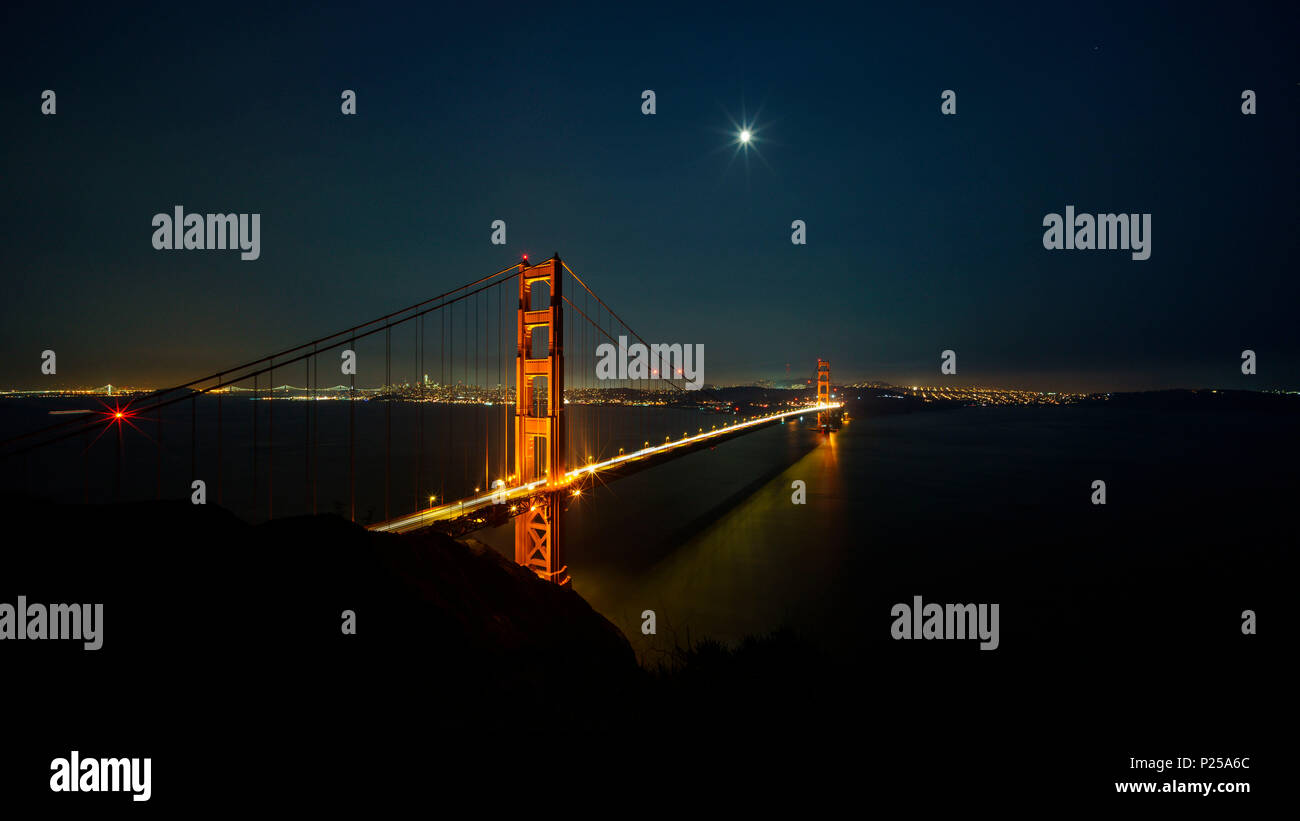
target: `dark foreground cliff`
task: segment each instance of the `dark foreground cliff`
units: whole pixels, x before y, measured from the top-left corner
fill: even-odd
[[[941,775],[952,797],[990,788],[991,778],[1012,778],[1024,793],[1098,795],[1126,769],[1129,755],[1256,755],[1255,779],[1280,770],[1266,743],[1283,678],[1275,663],[1236,633],[1234,610],[1279,600],[1258,578],[1276,567],[1262,534],[1241,534],[1263,552],[1246,565],[1126,563],[1122,583],[1144,591],[1161,627],[1122,631],[1136,613],[1106,605],[1117,585],[1101,574],[1043,564],[1055,550],[961,570],[962,584],[924,586],[936,600],[996,586],[1008,612],[1048,612],[1030,605],[1043,584],[1068,577],[1091,620],[1046,619],[1039,630],[1010,626],[996,654],[962,643],[894,642],[880,617],[903,593],[880,580],[915,578],[905,563],[843,581],[860,589],[859,607],[843,618],[862,627],[858,652],[834,659],[790,633],[751,639],[732,649],[700,639],[640,668],[624,635],[573,591],[542,581],[495,553],[432,534],[393,536],[369,532],[334,516],[287,519],[252,527],[216,508],[174,503],[62,507],[10,501],[0,512],[9,526],[0,556],[0,603],[103,603],[102,649],[88,652],[76,641],[5,640],[0,648],[4,739],[0,762],[0,793],[47,800],[50,760],[70,752],[155,758],[154,809],[194,807],[194,795],[229,808],[266,793],[315,809],[349,797],[390,805],[395,797],[493,796],[468,787],[487,781],[519,790],[579,790],[593,760],[620,770],[641,789],[670,789],[695,774],[744,769],[745,777],[810,768],[828,785],[915,794]],[[344,634],[344,610],[355,614],[355,634]],[[1280,631],[1270,619],[1266,643]]]
[[[124,676],[148,687],[169,678],[168,687],[225,685],[229,704],[273,690],[305,702],[319,694],[336,693],[344,682],[392,691],[408,686],[423,695],[421,709],[455,715],[446,705],[428,701],[434,695],[489,698],[563,685],[587,687],[623,682],[639,673],[633,653],[622,633],[571,590],[546,583],[492,551],[431,533],[401,537],[371,532],[332,515],[283,519],[253,527],[214,507],[162,502],[88,507],[31,504],[9,508],[7,521],[35,525],[25,538],[9,540],[0,556],[0,601],[14,603],[20,594],[30,602],[104,602],[105,618],[103,649],[90,653],[62,642],[13,642],[6,657],[47,663],[72,675]]]
[[[0,603],[103,603],[102,648],[90,652],[81,641],[7,640],[0,643],[6,748],[0,756],[0,785],[6,795],[48,799],[49,762],[74,750],[88,754],[153,756],[156,785],[149,807],[193,807],[192,797],[207,795],[224,807],[265,791],[298,796],[314,807],[342,796],[361,797],[430,774],[439,762],[453,760],[461,767],[483,765],[494,738],[539,739],[559,728],[607,723],[606,702],[641,687],[646,679],[622,633],[571,590],[546,583],[499,556],[434,534],[401,537],[369,532],[334,516],[288,519],[252,527],[217,508],[175,503],[66,507],[10,502],[1,512],[10,526],[0,553]],[[355,613],[355,634],[344,634],[344,611]],[[231,773],[244,786],[231,792]]]

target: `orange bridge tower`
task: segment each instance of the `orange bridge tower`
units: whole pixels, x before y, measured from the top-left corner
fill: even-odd
[[[821,406],[830,405],[830,364],[828,360],[819,359],[817,365],[817,404]],[[823,428],[829,425],[830,419],[830,412],[819,412],[817,422],[818,428]]]
[[[515,520],[515,561],[543,577],[564,585],[569,579],[561,554],[561,521],[566,448],[563,409],[564,383],[562,289],[562,263],[557,253],[550,259],[530,267],[526,258],[520,263],[517,326],[515,445],[515,473],[517,482],[525,485],[544,478],[545,484],[523,502],[526,508]],[[535,343],[540,344],[544,335],[544,355],[536,356]],[[547,298],[540,308],[536,304],[543,293]]]

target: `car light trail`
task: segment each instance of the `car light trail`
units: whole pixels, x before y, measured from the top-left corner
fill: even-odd
[[[649,446],[628,454],[623,454],[567,472],[554,487],[562,488],[585,475],[589,476],[616,467],[680,448],[772,422],[812,412],[832,410],[842,407],[842,403],[812,405],[793,410],[758,417],[704,433],[699,433],[659,445]],[[415,513],[371,526],[370,530],[400,533],[418,529],[434,522],[452,519],[493,504],[504,504],[516,501],[548,487],[547,479],[543,478],[529,483],[508,488],[497,488],[488,493],[428,508]]]

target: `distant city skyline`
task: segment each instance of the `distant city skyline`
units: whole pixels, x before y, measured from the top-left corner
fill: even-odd
[[[1250,388],[1207,385],[1182,385],[1155,387],[1079,389],[1059,386],[1047,387],[951,380],[947,382],[927,377],[915,380],[892,381],[871,379],[832,380],[836,388],[905,388],[947,389],[960,391],[983,390],[1030,392],[1036,393],[1093,394],[1179,390],[1240,390],[1267,393],[1300,393],[1300,388]],[[56,383],[0,387],[0,397],[8,395],[31,395],[45,393],[82,393],[92,395],[114,395],[147,393],[173,388],[182,383],[153,384],[149,383],[123,384],[106,383],[98,386]],[[699,391],[747,387],[778,390],[815,391],[815,380],[795,381],[761,380],[715,383],[706,382]],[[651,382],[641,386],[623,387],[609,386],[566,387],[566,393],[581,391],[614,391],[627,390],[651,392],[676,390]],[[457,382],[441,383],[431,381],[425,384],[431,387],[472,387],[485,391],[497,389],[513,393],[513,383],[501,383],[492,385]],[[357,383],[356,390],[371,393],[384,390],[386,385]],[[312,390],[302,385],[276,381],[275,389]],[[347,389],[347,382],[315,386],[318,391]],[[254,389],[244,385],[226,390],[249,393]],[[394,382],[391,387],[420,385],[412,382]],[[259,390],[265,394],[268,387],[262,386]],[[105,387],[113,387],[113,392],[104,391]]]

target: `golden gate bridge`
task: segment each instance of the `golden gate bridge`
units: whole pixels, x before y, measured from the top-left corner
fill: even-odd
[[[832,400],[829,361],[817,360],[817,400],[739,417],[737,408],[704,390],[688,391],[679,372],[654,373],[654,380],[596,378],[595,348],[621,334],[647,344],[557,255],[534,265],[525,257],[512,266],[384,316],[221,371],[0,441],[0,456],[28,461],[45,454],[63,481],[72,473],[65,460],[80,457],[82,501],[91,501],[91,450],[107,435],[115,444],[113,500],[123,499],[124,454],[128,435],[150,441],[154,455],[154,498],[176,498],[175,482],[164,482],[164,454],[189,446],[189,488],[210,486],[218,504],[246,491],[258,515],[318,513],[323,451],[339,456],[340,442],[322,442],[321,402],[338,398],[347,402],[347,516],[357,521],[358,441],[365,455],[378,455],[377,437],[358,430],[357,407],[383,403],[383,520],[366,524],[375,531],[405,533],[433,526],[455,536],[514,519],[516,562],[561,585],[570,579],[563,558],[563,516],[566,506],[597,481],[606,482],[776,423],[817,413],[817,428],[828,431],[841,404]],[[371,376],[383,341],[383,386],[358,388],[358,370]],[[703,410],[726,415],[722,424],[697,425]],[[277,441],[277,399],[315,400],[280,410]],[[305,387],[275,386],[276,372],[284,379],[304,378]],[[200,397],[216,407],[204,407],[206,442],[199,435]],[[175,431],[189,402],[189,436]],[[250,487],[227,487],[226,474],[238,474]],[[394,382],[394,363],[402,371],[409,363],[411,378]],[[394,455],[394,408],[398,408],[398,453]],[[429,452],[440,450],[440,469],[435,469]],[[252,462],[234,471],[236,458]],[[244,458],[230,451],[248,445]],[[464,461],[458,477],[451,461]]]

